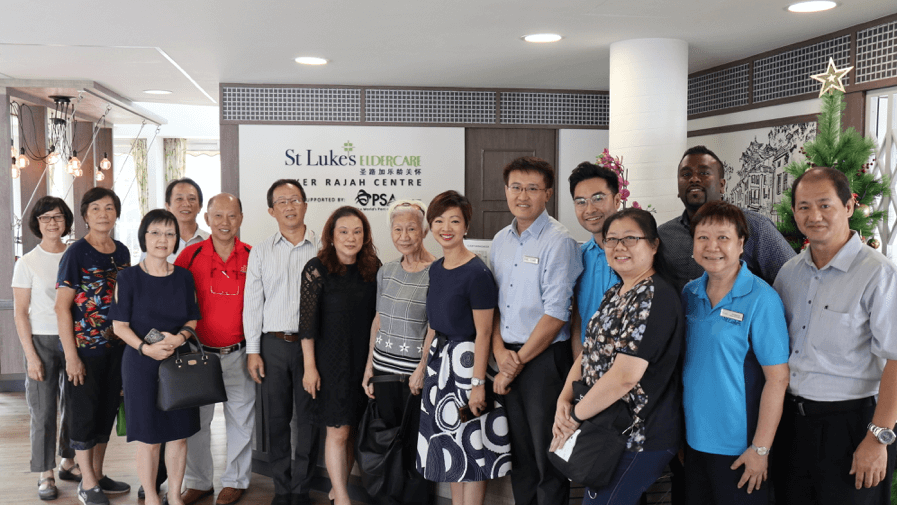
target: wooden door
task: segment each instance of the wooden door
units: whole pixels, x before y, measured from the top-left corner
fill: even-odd
[[[492,239],[495,234],[510,223],[513,217],[507,206],[502,170],[510,161],[523,156],[534,156],[545,159],[555,167],[557,163],[557,130],[551,129],[500,128],[467,128],[465,136],[465,194],[471,202],[473,209],[473,214],[467,238],[482,239]],[[547,206],[550,215],[557,217],[556,197],[558,182],[556,178],[555,191]]]

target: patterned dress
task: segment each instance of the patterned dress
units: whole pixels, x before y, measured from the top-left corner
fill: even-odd
[[[428,480],[439,482],[474,482],[502,477],[511,470],[510,440],[508,422],[503,405],[488,394],[491,385],[487,385],[487,402],[492,409],[478,417],[462,422],[458,410],[467,405],[471,395],[476,331],[473,319],[473,310],[494,309],[497,302],[497,289],[491,272],[477,256],[470,261],[454,269],[446,270],[441,258],[430,266],[430,286],[427,299],[427,311],[430,324],[440,338],[435,338],[430,348],[422,395],[420,428],[418,442],[417,470]]]

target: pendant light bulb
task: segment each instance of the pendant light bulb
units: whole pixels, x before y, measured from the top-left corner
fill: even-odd
[[[30,165],[30,160],[25,154],[24,148],[21,148],[18,158],[16,162],[16,166],[20,169],[25,168]]]
[[[18,178],[20,174],[20,171],[16,165],[12,165],[11,170],[11,178],[14,179]]]
[[[102,160],[99,165],[102,170],[109,170],[112,166],[112,164],[108,157],[107,153],[104,153],[104,156]]]
[[[75,171],[81,168],[81,162],[77,156],[77,151],[73,151],[72,155],[70,158],[69,163]]]
[[[55,146],[51,146],[46,161],[48,164],[53,165],[60,161],[60,156],[55,150]]]
[[[103,181],[105,178],[105,174],[101,171],[96,171],[95,178],[96,181]]]

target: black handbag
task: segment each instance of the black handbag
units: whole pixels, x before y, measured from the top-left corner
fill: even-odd
[[[572,481],[584,484],[592,489],[601,488],[610,482],[625,449],[630,430],[634,423],[627,403],[619,399],[597,415],[585,420],[564,445],[555,452],[548,452],[548,458],[556,468]],[[581,380],[573,383],[575,404],[583,398],[590,388]]]
[[[176,349],[175,354],[162,361],[159,367],[158,379],[157,408],[163,411],[168,411],[202,406],[227,401],[227,396],[224,384],[219,355],[213,354],[206,354],[201,345],[198,345],[199,352],[180,353],[180,348]]]
[[[370,399],[358,427],[356,445],[356,459],[362,472],[362,485],[371,497],[392,497],[401,501],[406,478],[403,457],[403,447],[408,436],[416,436],[416,430],[410,432],[411,407],[415,398],[414,395],[408,395],[401,424],[397,426],[391,426],[379,415],[376,400]],[[391,377],[400,377],[407,378],[407,376],[381,376],[372,378],[385,382]]]

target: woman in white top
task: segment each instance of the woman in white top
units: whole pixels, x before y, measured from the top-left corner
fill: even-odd
[[[57,428],[57,397],[59,402],[60,424],[59,432],[60,478],[67,480],[80,480],[74,460],[74,450],[70,447],[66,426],[62,386],[65,376],[65,360],[59,341],[56,315],[54,310],[56,281],[59,263],[66,248],[61,238],[70,233],[73,222],[73,213],[61,198],[46,196],[36,202],[30,215],[29,228],[41,240],[40,244],[16,262],[12,281],[15,309],[15,326],[24,351],[27,371],[26,383],[26,397],[31,415],[30,435],[31,445],[31,472],[41,472],[37,491],[41,500],[50,500],[58,498],[54,475]]]

